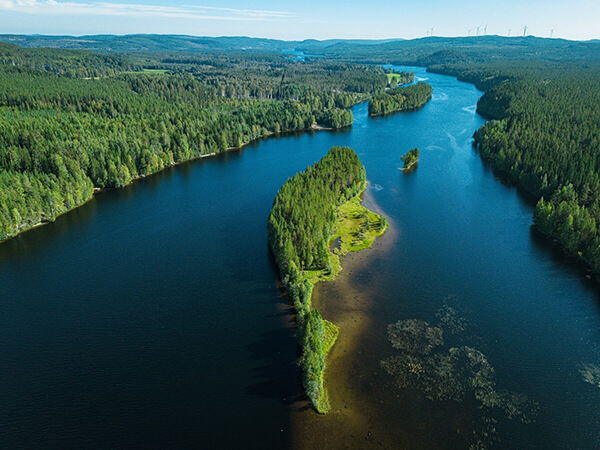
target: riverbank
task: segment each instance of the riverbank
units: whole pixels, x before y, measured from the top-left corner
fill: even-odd
[[[36,228],[55,222],[58,218],[83,206],[92,200],[97,193],[103,192],[108,190],[125,188],[136,181],[159,173],[169,168],[197,160],[215,156],[233,150],[240,150],[247,146],[257,142],[263,139],[267,139],[273,137],[281,137],[287,134],[299,132],[330,131],[334,131],[352,126],[352,124],[348,125],[343,125],[337,128],[324,127],[314,123],[311,127],[299,129],[288,129],[277,132],[269,132],[253,139],[237,147],[229,147],[225,150],[203,154],[187,159],[179,161],[173,161],[167,165],[153,172],[133,177],[127,184],[117,187],[110,187],[106,188],[94,187],[91,195],[81,202],[68,209],[59,213],[52,219],[46,219],[24,228],[0,241],[0,245]]]

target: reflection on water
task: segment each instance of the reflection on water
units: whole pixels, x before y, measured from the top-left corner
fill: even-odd
[[[387,373],[393,377],[398,388],[417,390],[421,392],[426,399],[433,401],[454,401],[477,406],[472,413],[473,420],[473,429],[456,431],[463,434],[465,441],[472,448],[484,448],[490,445],[495,438],[497,419],[494,414],[502,413],[509,419],[514,419],[526,424],[535,420],[538,405],[524,394],[498,389],[494,368],[483,353],[474,347],[466,339],[460,338],[460,346],[445,346],[444,334],[458,335],[465,331],[468,323],[466,319],[459,316],[455,309],[446,304],[435,313],[440,322],[434,326],[422,320],[416,319],[406,319],[388,325],[388,338],[394,348],[400,352],[381,361],[381,365]]]

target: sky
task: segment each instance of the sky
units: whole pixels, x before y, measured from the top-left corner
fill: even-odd
[[[453,0],[343,0],[304,0],[298,1],[276,0],[171,0],[84,0],[0,0],[0,34],[40,34],[63,35],[154,33],[163,34],[184,34],[200,36],[250,36],[290,40],[344,38],[382,39],[389,38],[415,38],[429,35],[442,36],[463,36],[481,34],[487,24],[487,34],[508,35],[523,35],[523,27],[527,25],[527,34],[543,37],[556,37],[575,40],[600,39],[600,0]]]

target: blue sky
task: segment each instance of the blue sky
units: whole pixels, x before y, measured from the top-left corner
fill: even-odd
[[[539,0],[457,0],[453,1],[443,0],[324,1],[308,0],[297,1],[273,0],[170,1],[166,0],[0,0],[0,33],[49,34],[68,34],[73,35],[98,34],[160,33],[209,36],[240,35],[283,39],[374,38],[407,38],[424,37],[432,27],[434,35],[445,36],[476,34],[479,25],[481,34],[487,23],[487,34],[522,34],[522,27],[528,25],[529,34],[548,37],[554,28],[554,37],[585,40],[600,38],[600,0],[543,1]]]

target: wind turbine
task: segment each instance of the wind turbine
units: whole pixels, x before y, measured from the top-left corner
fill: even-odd
[[[525,25],[523,28],[523,36],[525,37],[527,35],[527,31],[528,27]]]
[[[470,37],[472,30],[473,29],[468,29],[468,36]]]
[[[486,22],[484,29],[484,34],[483,32],[484,36],[487,34],[487,24]]]
[[[508,36],[509,38],[511,34],[511,30],[509,27],[508,32]]]
[[[552,38],[553,37],[554,29],[551,29],[550,32],[550,38]]]
[[[479,36],[480,34],[480,27],[482,26],[477,26],[477,31],[476,36]]]

